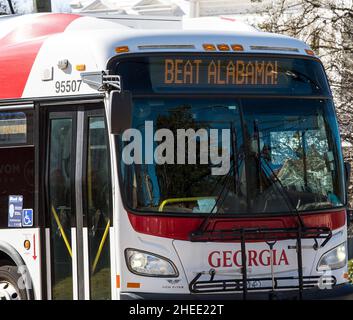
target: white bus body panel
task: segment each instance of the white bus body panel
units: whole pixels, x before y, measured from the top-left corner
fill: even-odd
[[[39,229],[35,228],[23,228],[21,229],[2,229],[0,233],[0,242],[9,244],[13,249],[17,251],[23,260],[24,264],[28,271],[31,282],[32,287],[34,294],[35,299],[42,299],[41,278],[41,255]],[[29,250],[25,250],[24,243],[26,240],[30,241],[30,246]],[[26,283],[30,283],[27,279],[23,279]],[[19,273],[23,274],[20,269],[19,268]]]
[[[38,38],[38,35],[22,34],[21,25],[30,28],[31,18],[36,26],[36,32],[45,33],[45,24],[42,31],[38,26],[42,17],[47,18],[45,14],[16,17],[9,19],[0,19],[0,51],[2,47],[1,40],[10,33],[16,36],[17,27],[21,32],[19,36],[20,42],[14,45],[31,46],[31,40],[36,47],[36,42],[43,38],[43,44],[37,47],[38,52],[34,60],[24,88],[22,96],[12,98],[32,98],[70,96],[81,96],[99,93],[94,88],[82,83],[79,90],[58,90],[56,86],[58,82],[66,85],[66,81],[76,81],[81,80],[80,71],[76,71],[76,65],[85,65],[84,72],[98,72],[106,70],[108,60],[117,55],[115,48],[121,46],[129,46],[129,54],[134,53],[148,54],[152,52],[192,52],[196,53],[205,52],[202,45],[206,43],[221,44],[241,44],[245,50],[241,53],[254,53],[307,55],[305,50],[310,48],[303,42],[286,36],[256,31],[249,27],[243,27],[236,30],[217,30],[213,31],[191,30],[186,29],[196,29],[200,28],[200,23],[193,20],[185,20],[185,29],[161,30],[153,30],[133,29],[118,23],[96,18],[84,16],[78,16],[73,21],[64,23],[65,28],[63,32],[50,34],[46,37]],[[2,61],[0,56],[0,68],[6,68],[10,78],[12,68],[21,68],[21,64],[17,65],[5,64],[1,65]],[[59,61],[68,60],[68,68],[61,70],[58,66]],[[8,49],[9,44],[5,41],[3,46]],[[3,81],[13,81],[14,79],[9,78]],[[13,37],[9,41],[17,41]],[[23,50],[20,46],[17,52]]]
[[[215,280],[234,279],[242,279],[240,268],[228,260],[229,267],[215,267],[209,263],[209,255],[213,252],[221,252],[220,258],[224,252],[229,252],[231,258],[240,248],[240,243],[204,242],[195,242],[175,240],[137,233],[133,230],[125,210],[120,207],[120,230],[125,230],[119,237],[120,249],[116,254],[120,255],[121,263],[122,286],[121,291],[128,292],[189,294],[189,284],[200,271],[206,273],[199,280],[210,280],[209,272],[212,268],[216,271]],[[172,261],[178,269],[179,274],[178,278],[164,278],[139,276],[130,272],[126,265],[124,254],[125,248],[134,248],[146,251],[165,257]],[[303,276],[318,276],[323,278],[332,276],[336,278],[336,284],[346,283],[345,274],[348,268],[322,272],[317,272],[317,265],[322,255],[341,244],[346,237],[346,226],[334,231],[332,238],[324,247],[317,250],[313,249],[314,239],[302,239]],[[283,240],[276,242],[273,249],[276,250],[276,264],[274,268],[274,277],[298,277],[297,250],[287,248],[296,245],[296,240]],[[271,278],[271,265],[261,265],[257,256],[257,265],[247,266],[248,278],[264,277]],[[246,252],[255,251],[258,255],[264,250],[269,250],[269,245],[264,242],[251,243],[246,242]],[[298,286],[298,280],[279,281],[279,285]],[[135,282],[140,283],[140,289],[129,288],[125,285],[129,282]],[[282,261],[278,263],[284,250],[288,264]],[[271,281],[263,281],[260,286],[271,286]],[[249,285],[259,286],[258,282]],[[323,239],[318,239],[319,245]],[[240,254],[237,261],[241,261]],[[263,261],[268,257],[264,255]],[[123,236],[129,233],[129,237]]]

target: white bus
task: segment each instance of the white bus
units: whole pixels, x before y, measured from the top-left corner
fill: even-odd
[[[346,248],[348,219],[346,205],[348,166],[344,165],[332,96],[322,64],[307,44],[292,38],[252,30],[216,31],[188,30],[184,28],[157,30],[128,27],[113,21],[69,14],[38,14],[0,18],[0,299],[205,299],[300,298],[341,296],[349,292]],[[219,156],[211,164],[199,151],[203,142]],[[183,149],[172,142],[165,144],[168,135],[184,132]],[[157,158],[152,156],[164,145],[165,149]],[[138,140],[142,143],[132,150],[130,145]]]

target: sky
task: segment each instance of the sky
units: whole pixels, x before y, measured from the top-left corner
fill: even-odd
[[[72,1],[70,0],[52,0],[52,10],[56,12],[58,11],[62,12],[63,11],[68,12],[66,11],[71,11],[69,4]]]
[[[72,1],[70,0],[52,0],[52,11],[55,12],[70,12],[70,8],[69,3]],[[32,12],[33,8],[33,0],[17,0],[16,2],[19,7],[21,11],[28,13]]]

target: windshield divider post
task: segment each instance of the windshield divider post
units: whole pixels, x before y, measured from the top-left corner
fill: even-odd
[[[243,227],[241,230],[241,247],[242,265],[242,273],[243,291],[243,300],[246,300],[247,298],[247,263],[246,252],[245,237],[245,233]]]
[[[302,241],[301,243],[302,231],[300,224],[298,227],[297,238],[297,253],[298,271],[299,289],[299,300],[302,300],[303,290],[303,273],[302,254]]]
[[[243,100],[239,99],[239,112],[241,127],[242,134],[244,142],[243,152],[244,166],[246,182],[246,193],[247,211],[250,212],[251,204],[251,200],[249,196],[248,196],[252,191],[248,181],[251,181],[251,175],[249,171],[247,163],[249,162],[249,147],[248,142],[250,138],[248,134],[248,129],[247,127],[243,109],[242,101]]]
[[[303,165],[304,181],[304,185],[307,191],[308,186],[308,182],[307,165],[307,147],[305,135],[306,131],[304,130],[303,132],[302,130],[301,141],[303,152]]]
[[[231,127],[232,141],[233,157],[233,161],[234,179],[234,193],[237,193],[238,189],[238,154],[237,137],[236,128],[235,130],[234,125],[232,121],[231,123]]]
[[[261,162],[261,156],[260,139],[260,135],[258,125],[258,121],[256,120],[255,119],[253,123],[254,127],[253,129],[254,131],[254,137],[256,140],[257,150],[257,160],[256,158],[257,164],[258,175],[259,189],[259,193],[262,194],[263,192],[263,185],[261,171],[262,167]]]

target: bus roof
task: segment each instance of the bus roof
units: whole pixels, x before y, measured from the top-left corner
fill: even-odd
[[[128,47],[130,53],[169,52],[204,52],[203,44],[237,44],[243,47],[245,53],[265,53],[307,55],[306,50],[310,49],[304,42],[285,36],[251,30],[240,31],[234,30],[216,30],[212,31],[196,30],[195,21],[189,29],[186,26],[170,30],[147,30],[131,28],[119,23],[93,17],[70,14],[51,14],[47,13],[0,18],[0,99],[13,99],[43,97],[48,97],[61,95],[96,94],[96,90],[85,84],[80,85],[80,89],[64,88],[63,81],[79,81],[81,71],[101,71],[106,69],[107,63],[112,57],[117,55],[116,47]]]

